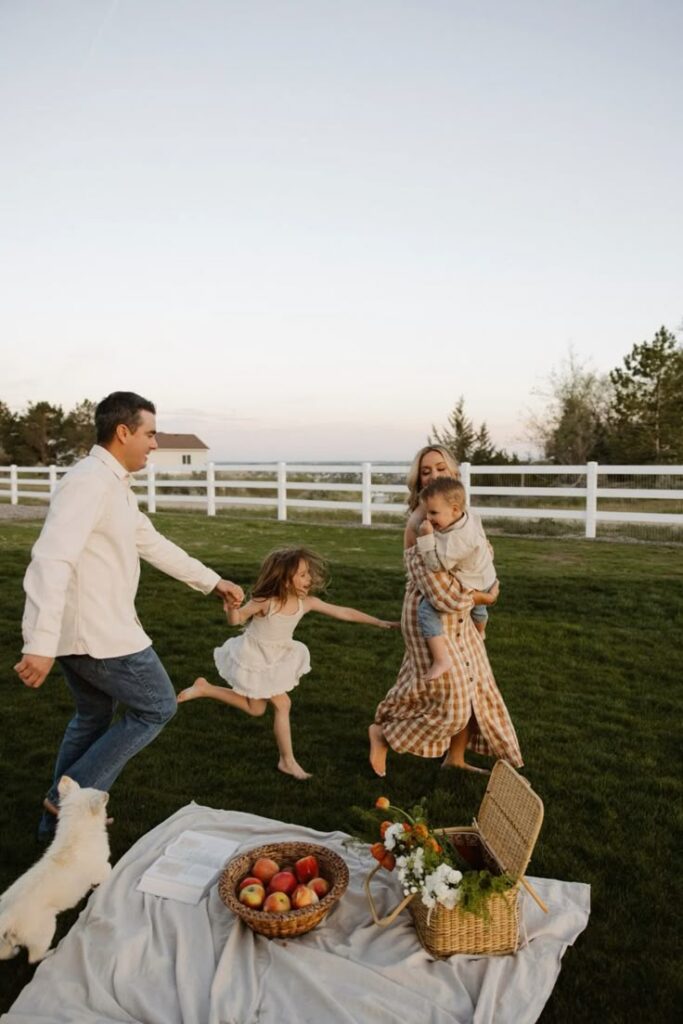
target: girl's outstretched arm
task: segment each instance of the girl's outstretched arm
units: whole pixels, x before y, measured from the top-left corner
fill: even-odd
[[[372,625],[384,629],[400,629],[402,624],[398,621],[383,620],[353,608],[338,606],[323,601],[316,597],[307,597],[304,603],[305,611],[314,611],[342,621]]]
[[[234,626],[243,624],[250,618],[255,615],[264,614],[268,603],[265,599],[252,599],[240,608],[229,608],[225,602],[224,607],[229,624]]]

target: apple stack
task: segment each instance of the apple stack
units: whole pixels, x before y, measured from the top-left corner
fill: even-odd
[[[344,862],[337,854],[325,847],[314,844],[294,842],[264,846],[250,851],[234,859],[224,871],[219,884],[219,893],[224,903],[239,916],[255,931],[270,937],[287,937],[307,932],[317,925],[341,896],[348,883],[348,870]]]

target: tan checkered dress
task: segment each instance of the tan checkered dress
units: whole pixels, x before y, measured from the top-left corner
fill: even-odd
[[[425,757],[440,757],[448,749],[451,738],[464,728],[473,715],[472,731],[468,746],[476,752],[506,760],[517,768],[523,763],[515,731],[506,707],[494,679],[483,642],[470,617],[472,599],[463,591],[455,577],[445,572],[431,573],[427,571],[417,550],[415,546],[404,553],[408,578],[402,616],[402,628],[406,650],[396,683],[377,707],[374,721],[380,726],[389,745],[398,753],[406,752]],[[444,633],[453,659],[453,670],[434,681],[423,682],[431,662],[427,645],[420,634],[417,621],[417,607],[422,592],[443,614]]]

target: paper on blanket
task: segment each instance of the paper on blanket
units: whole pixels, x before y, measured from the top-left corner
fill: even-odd
[[[218,878],[227,861],[240,845],[235,841],[192,830],[185,830],[167,847],[164,852],[143,874],[136,890],[194,905],[203,898]]]

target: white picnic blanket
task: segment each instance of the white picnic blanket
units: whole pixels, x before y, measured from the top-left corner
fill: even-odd
[[[522,918],[528,944],[514,956],[494,957],[455,956],[446,961],[433,960],[420,946],[407,911],[388,929],[373,925],[362,884],[373,862],[367,851],[343,847],[344,833],[324,833],[248,814],[207,808],[191,803],[141,838],[118,863],[109,880],[93,893],[75,925],[43,963],[2,1020],[6,1024],[131,1024],[397,1024],[414,1020],[426,1024],[527,1024],[536,1021],[556,982],[563,953],[588,924],[590,891],[587,884],[533,878],[533,884],[551,910],[546,916],[527,895],[522,897]],[[319,842],[339,852],[348,864],[351,878],[348,890],[324,921],[308,934],[287,940],[271,940],[255,935],[221,903],[216,885],[197,907],[136,892],[139,876],[183,829],[194,829],[239,840],[242,850],[271,841],[297,840]],[[400,891],[395,874],[380,871],[372,882],[379,914],[386,914],[400,901]]]

